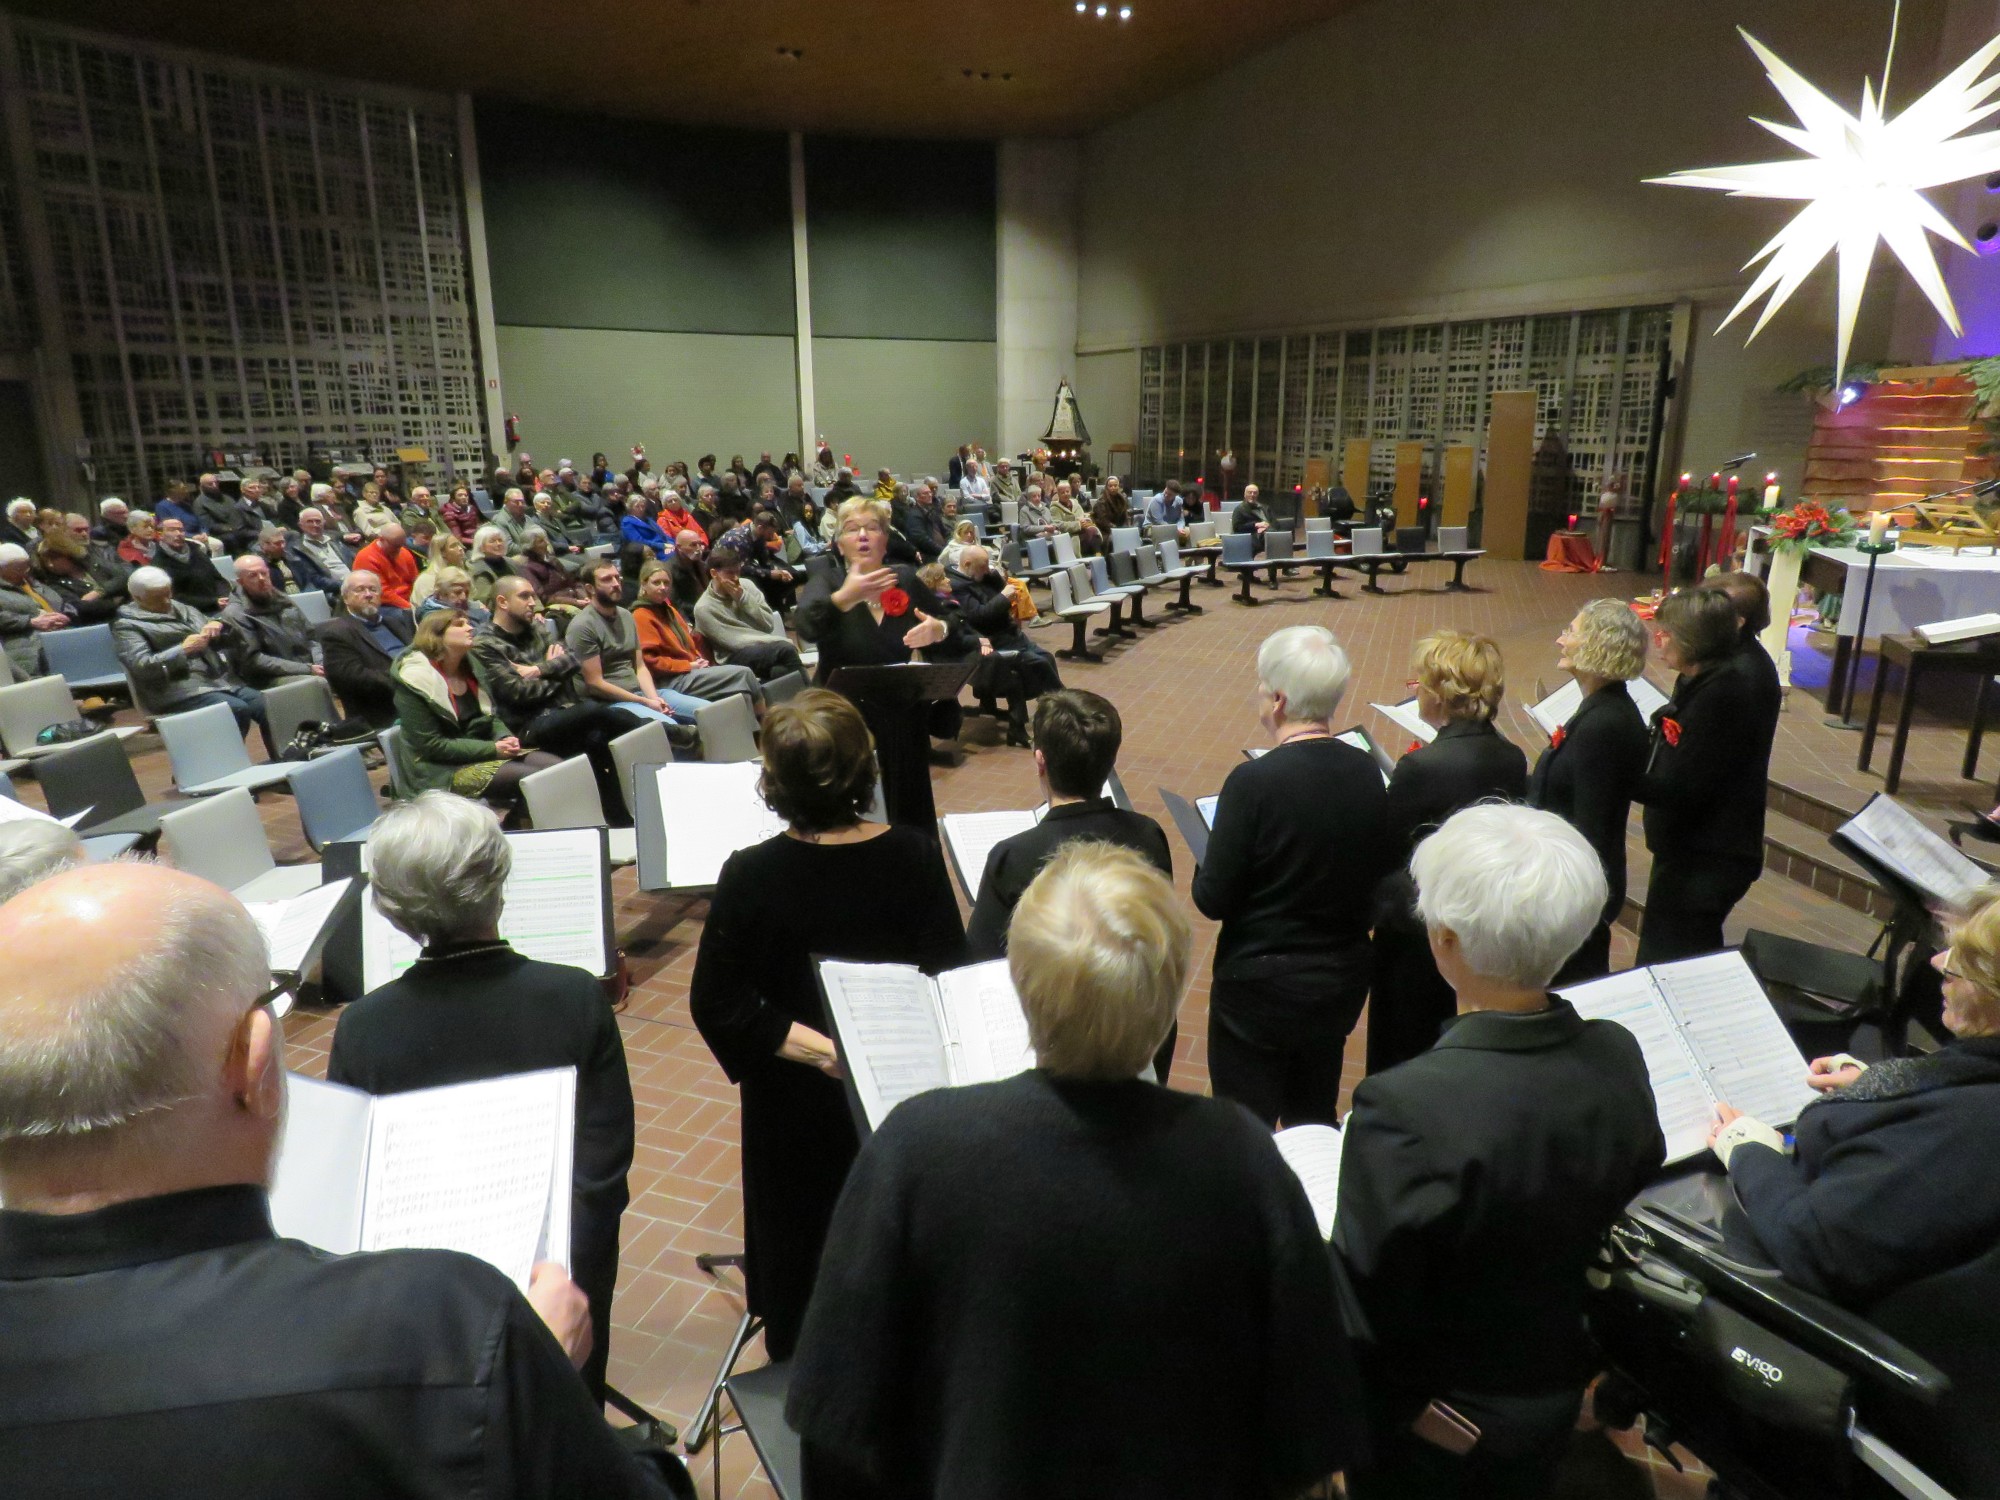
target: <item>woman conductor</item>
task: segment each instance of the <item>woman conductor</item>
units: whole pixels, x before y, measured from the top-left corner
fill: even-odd
[[[944,607],[911,567],[886,563],[892,512],[887,503],[858,496],[842,504],[836,515],[836,543],[847,568],[843,576],[815,573],[795,614],[800,631],[817,642],[820,654],[816,681],[825,686],[840,667],[907,664],[917,650],[943,643],[948,633]],[[933,704],[893,704],[869,699],[858,704],[875,742],[889,822],[934,830],[936,818],[929,773],[929,746]]]

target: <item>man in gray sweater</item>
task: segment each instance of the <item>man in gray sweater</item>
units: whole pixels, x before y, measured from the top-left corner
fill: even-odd
[[[705,637],[718,662],[749,667],[761,683],[787,674],[804,671],[798,651],[789,639],[779,616],[753,582],[742,577],[744,557],[731,546],[718,545],[707,560],[708,584],[693,609],[693,625]]]

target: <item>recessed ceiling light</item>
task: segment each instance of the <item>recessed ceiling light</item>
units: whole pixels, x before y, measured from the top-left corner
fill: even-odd
[[[1088,7],[1085,0],[1077,0],[1076,9],[1077,13],[1085,13]]]
[[[1118,14],[1118,18],[1122,21],[1128,21],[1132,15],[1131,6],[1120,7]]]
[[[1098,18],[1105,18],[1108,14],[1108,7],[1105,5],[1098,5],[1095,12]]]

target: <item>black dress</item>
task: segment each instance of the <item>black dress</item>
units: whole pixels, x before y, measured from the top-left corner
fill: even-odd
[[[1393,864],[1394,852],[1380,772],[1368,753],[1330,738],[1312,738],[1285,744],[1232,770],[1220,793],[1206,857],[1196,871],[1191,894],[1198,911],[1221,922],[1210,993],[1209,1068],[1215,1093],[1243,1104],[1268,1124],[1335,1123],[1345,1043],[1366,998],[1369,979],[1368,896]]]
[[[571,1274],[590,1301],[595,1346],[583,1376],[600,1402],[610,1339],[611,1302],[618,1271],[621,1217],[628,1200],[627,1174],[634,1151],[634,1109],[621,1034],[597,979],[581,969],[529,959],[498,942],[425,948],[421,959],[400,977],[355,1001],[341,1013],[330,1048],[327,1078],[379,1095],[572,1065],[578,1070],[572,1191]]]
[[[876,619],[866,603],[842,612],[831,599],[845,579],[845,572],[832,570],[812,577],[794,614],[802,633],[817,643],[820,654],[815,681],[823,687],[840,667],[908,663],[914,653],[902,642],[905,634],[920,623],[917,613],[945,620],[946,608],[908,565],[889,564],[910,604],[905,612]],[[930,778],[930,737],[935,722],[930,704],[897,705],[868,700],[855,700],[875,740],[884,799],[890,823],[921,828],[930,837],[935,837],[936,815]]]
[[[1529,799],[1533,806],[1557,813],[1583,834],[1600,858],[1609,886],[1607,905],[1599,923],[1555,978],[1558,985],[1584,982],[1610,973],[1610,928],[1622,908],[1626,893],[1627,833],[1630,805],[1644,771],[1650,732],[1623,682],[1610,682],[1588,695],[1536,762]]]
[[[1678,680],[1672,700],[1655,714],[1649,759],[1636,796],[1645,806],[1644,831],[1653,858],[1637,961],[1646,966],[1712,952],[1724,946],[1724,921],[1761,873],[1769,764],[1781,703],[1767,653],[1754,640],[1728,657]]]
[[[1437,971],[1424,925],[1415,913],[1415,887],[1406,865],[1420,841],[1457,811],[1486,799],[1520,800],[1527,794],[1527,757],[1489,722],[1461,719],[1447,723],[1432,742],[1405,755],[1395,767],[1388,790],[1390,830],[1397,866],[1383,883],[1377,899],[1374,944],[1374,975],[1367,1025],[1367,1070],[1371,1075],[1430,1049],[1443,1025],[1456,1014],[1456,996]]]
[[[1178,1497],[1235,1500],[1291,1495],[1353,1460],[1359,1400],[1325,1251],[1304,1194],[1261,1127],[1233,1104],[1131,1081],[1072,1082],[1035,1070],[998,1083],[933,1091],[901,1104],[864,1148],[835,1214],[823,1273],[794,1366],[787,1415],[804,1440],[809,1495],[1000,1500],[1021,1497]]]
[[[750,1309],[766,1320],[766,1345],[773,1358],[788,1357],[804,1317],[832,1209],[858,1145],[845,1087],[818,1069],[776,1056],[794,1021],[831,1035],[813,968],[812,957],[916,964],[932,972],[962,959],[964,930],[937,844],[911,829],[892,828],[872,839],[855,844],[810,844],[783,834],[731,856],[723,867],[703,930],[690,992],[693,1020],[727,1076],[740,1087],[746,1274]],[[810,897],[776,904],[785,892]]]

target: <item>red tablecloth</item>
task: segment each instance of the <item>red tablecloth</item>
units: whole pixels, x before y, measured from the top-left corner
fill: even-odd
[[[1580,531],[1559,531],[1552,534],[1549,539],[1546,559],[1540,566],[1546,570],[1571,573],[1600,571],[1601,564],[1587,535]]]

